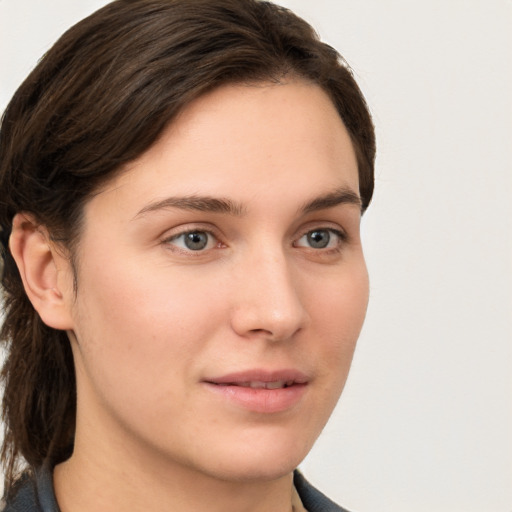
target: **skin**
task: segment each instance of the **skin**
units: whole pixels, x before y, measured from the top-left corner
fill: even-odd
[[[62,512],[138,510],[290,511],[292,472],[309,451],[330,416],[343,388],[366,310],[368,295],[368,280],[360,239],[360,211],[357,164],[350,138],[328,96],[317,86],[297,80],[276,84],[224,86],[194,101],[165,132],[159,141],[100,190],[86,205],[83,231],[78,248],[78,290],[75,298],[72,288],[72,270],[60,251],[52,251],[53,274],[47,270],[44,278],[58,290],[60,306],[46,314],[46,322],[68,330],[76,365],[78,409],[75,451],[71,459],[55,469],[55,490]],[[295,369],[308,380],[299,398],[291,406],[277,412],[255,412],[204,385],[207,379],[254,368],[268,370]],[[185,243],[184,232],[193,232],[208,244],[202,250],[191,250]],[[212,198],[223,201],[219,212],[212,205]],[[327,247],[312,246],[312,242],[328,240]]]

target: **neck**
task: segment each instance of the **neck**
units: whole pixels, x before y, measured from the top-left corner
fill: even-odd
[[[273,466],[264,456],[258,463],[245,464],[244,453],[236,454],[238,460],[228,461],[228,467],[223,468],[220,460],[207,461],[202,450],[208,450],[208,446],[197,446],[195,452],[175,450],[168,452],[169,443],[160,445],[131,430],[96,399],[96,395],[89,389],[87,380],[82,378],[78,390],[77,413],[74,452],[69,460],[57,466],[54,471],[54,484],[57,501],[62,512],[116,512],[123,510],[142,512],[166,510],[224,512],[292,512],[293,475],[288,462],[278,467],[277,461]],[[209,457],[216,457],[214,449]],[[186,458],[179,458],[186,452]],[[211,447],[215,447],[213,438]]]
[[[124,509],[133,512],[165,510],[179,510],[183,512],[195,512],[202,510],[217,512],[291,512],[292,506],[293,473],[289,473],[277,478],[247,478],[239,480],[220,479],[158,456],[117,449],[122,443],[119,439],[100,447],[91,439],[85,439],[77,433],[74,454],[69,460],[57,466],[54,472],[54,483],[57,500],[62,512],[84,512],[92,510],[100,512],[117,512]]]

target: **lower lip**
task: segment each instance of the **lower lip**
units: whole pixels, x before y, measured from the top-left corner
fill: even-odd
[[[231,385],[219,385],[211,383],[204,383],[210,390],[224,397],[229,401],[236,405],[253,412],[271,414],[286,411],[294,406],[300,401],[306,390],[307,384],[297,384],[284,388],[273,389],[259,388],[254,388]]]

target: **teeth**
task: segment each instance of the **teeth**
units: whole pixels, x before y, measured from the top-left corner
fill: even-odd
[[[269,390],[277,389],[286,388],[291,386],[295,384],[295,380],[290,380],[286,381],[283,380],[279,381],[275,381],[269,382],[257,381],[237,382],[222,384],[218,385],[226,386],[230,385],[235,386],[251,388],[256,389],[271,389]]]
[[[284,382],[286,381],[278,381],[274,382],[271,382],[267,383],[266,388],[269,389],[277,389],[284,388],[286,383]]]
[[[276,381],[272,382],[254,381],[248,382],[242,382],[237,384],[238,386],[245,387],[249,387],[255,389],[278,389],[283,388],[289,385],[293,384],[293,381]]]
[[[249,387],[256,389],[261,389],[266,388],[266,383],[259,381],[252,381],[249,383]]]

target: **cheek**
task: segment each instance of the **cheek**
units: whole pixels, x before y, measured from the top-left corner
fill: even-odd
[[[315,348],[321,353],[321,366],[330,373],[332,379],[339,378],[342,386],[347,375],[355,348],[364,320],[368,303],[369,289],[368,277],[365,265],[363,261],[360,264],[353,266],[330,280],[321,293],[316,292],[311,302],[310,313],[313,323],[313,328],[319,346]]]
[[[157,393],[167,393],[178,388],[176,382],[190,380],[194,371],[194,359],[207,341],[207,335],[212,329],[213,317],[212,302],[196,282],[194,286],[178,275],[165,278],[171,272],[149,272],[138,265],[99,270],[81,276],[76,318],[76,333],[87,372],[97,384],[98,389],[137,393],[150,387]]]
[[[369,289],[368,275],[363,259],[355,265],[342,269],[339,273],[323,281],[323,287],[317,287],[316,293],[308,292],[312,298],[310,302],[312,314],[326,329],[334,329],[333,336],[336,332],[356,341],[364,320],[368,303]],[[310,291],[315,287],[311,286]]]

